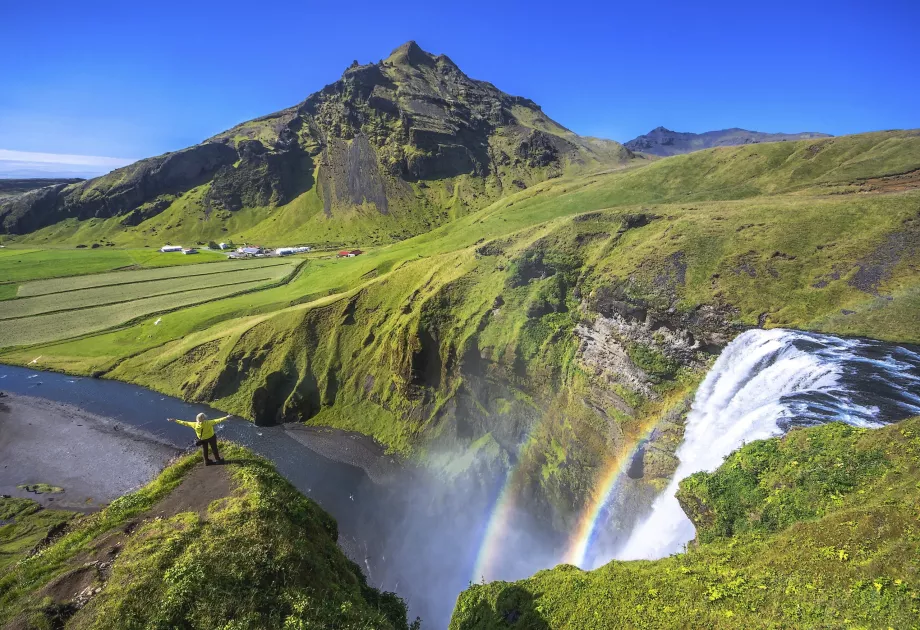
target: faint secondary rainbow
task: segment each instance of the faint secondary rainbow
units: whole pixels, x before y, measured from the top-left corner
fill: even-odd
[[[514,494],[513,489],[516,485],[516,481],[521,474],[522,463],[525,459],[525,455],[532,442],[535,430],[528,437],[520,451],[521,455],[518,460],[518,464],[511,469],[507,474],[493,506],[490,517],[481,542],[474,567],[471,582],[476,583],[480,580],[488,581],[493,579],[492,573],[493,565],[499,555],[502,540],[509,532],[510,519],[514,511]]]
[[[621,451],[619,455],[612,458],[604,468],[592,499],[582,514],[566,556],[565,562],[582,568],[588,551],[595,537],[598,523],[616,482],[625,472],[639,448],[649,437],[657,424],[657,417],[649,422],[636,439],[631,448]]]

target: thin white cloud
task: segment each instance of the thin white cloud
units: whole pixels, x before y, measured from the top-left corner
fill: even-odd
[[[63,165],[74,165],[90,167],[95,167],[99,169],[111,169],[121,167],[136,161],[132,159],[98,156],[47,153],[20,151],[4,149],[0,149],[0,161],[39,163]]]

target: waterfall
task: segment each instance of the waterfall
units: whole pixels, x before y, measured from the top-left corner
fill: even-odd
[[[876,427],[920,413],[920,349],[860,339],[848,339],[780,329],[746,331],[725,348],[698,389],[686,422],[684,440],[676,453],[680,463],[670,484],[654,502],[649,516],[635,528],[615,557],[619,559],[655,559],[678,552],[695,537],[695,530],[674,496],[681,480],[699,471],[714,471],[730,453],[748,442],[780,435],[793,426],[809,426],[837,420],[859,427]]]

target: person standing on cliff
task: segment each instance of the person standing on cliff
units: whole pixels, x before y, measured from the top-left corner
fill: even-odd
[[[217,439],[213,426],[230,418],[230,415],[213,420],[208,420],[204,413],[199,413],[194,422],[185,421],[172,418],[167,418],[168,421],[193,428],[197,437],[195,444],[202,446],[202,452],[205,465],[210,465],[223,462],[218,450]],[[208,458],[208,446],[215,457],[216,462]]]

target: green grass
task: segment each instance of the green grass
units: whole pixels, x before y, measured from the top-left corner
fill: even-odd
[[[0,301],[4,300],[8,300],[12,298],[16,297],[20,285],[14,284],[0,284]]]
[[[19,297],[29,297],[97,287],[104,287],[171,279],[183,279],[201,275],[212,275],[282,266],[288,266],[292,264],[290,259],[281,260],[273,258],[219,262],[206,265],[189,265],[131,271],[121,271],[109,273],[101,273],[83,276],[32,281],[22,285],[19,292]]]
[[[118,303],[124,303],[153,297],[221,287],[232,287],[242,283],[276,281],[290,274],[297,265],[290,264],[244,269],[228,272],[190,276],[104,286],[20,298],[0,305],[0,320],[21,318],[59,311],[67,311]]]
[[[74,517],[74,513],[62,510],[42,509],[39,504],[29,499],[11,498],[0,498],[0,522],[5,523],[0,526],[0,571],[4,571],[27,556],[29,552],[45,539],[49,532],[59,528]]]
[[[450,428],[460,413],[501,445],[523,443],[525,427],[538,438],[525,454],[515,446],[481,451],[500,465],[526,457],[543,494],[563,513],[560,522],[577,518],[577,507],[591,494],[598,470],[665,414],[672,397],[684,400],[711,355],[695,355],[696,374],[678,361],[660,333],[641,341],[616,334],[609,339],[648,380],[638,384],[620,374],[597,375],[581,354],[577,327],[596,320],[606,295],[627,302],[698,337],[693,317],[708,310],[722,314],[719,329],[729,336],[746,325],[780,326],[920,343],[915,314],[920,295],[920,228],[915,217],[920,191],[884,188],[881,177],[920,168],[920,137],[914,132],[890,132],[821,140],[716,149],[601,174],[569,175],[536,184],[474,212],[461,212],[419,236],[373,248],[358,258],[338,259],[314,251],[298,277],[283,285],[191,305],[154,317],[80,338],[59,318],[44,329],[1,331],[8,343],[23,344],[49,334],[60,340],[29,348],[6,347],[1,360],[82,374],[100,373],[190,400],[209,402],[258,422],[274,422],[278,417],[363,431],[402,455],[423,457],[431,440],[448,440],[457,453],[474,453],[479,434],[455,439]],[[279,233],[295,234],[300,218],[277,207]],[[127,321],[112,314],[107,326]]]
[[[64,489],[60,487],[51,485],[46,483],[40,482],[41,483],[27,484],[16,486],[21,490],[38,494],[52,494],[63,493]]]
[[[5,248],[0,254],[0,282],[22,282],[31,280],[98,273],[121,268],[136,267],[154,267],[196,264],[221,260],[225,258],[221,253],[202,252],[193,256],[186,256],[179,254],[161,254],[158,250],[148,249],[124,250],[107,248],[74,250],[70,249],[25,249]]]
[[[93,580],[102,590],[66,622],[68,628],[254,628],[408,628],[405,604],[394,595],[369,588],[358,566],[346,558],[336,545],[337,523],[317,505],[297,492],[268,462],[240,447],[228,444],[223,448],[234,488],[230,495],[210,503],[206,521],[187,511],[167,518],[151,518],[146,511],[176,490],[190,470],[200,463],[196,455],[181,458],[149,485],[119,499],[104,510],[76,521],[70,531],[40,554],[16,564],[0,579],[0,623],[23,618],[39,628],[48,626],[63,610],[42,597],[42,588],[57,577],[82,566],[97,547],[113,534],[122,537],[108,577]],[[128,534],[119,534],[129,522],[135,524]]]
[[[837,424],[793,431],[785,438],[752,443],[735,452],[715,473],[700,473],[683,482],[678,496],[697,526],[699,543],[687,552],[656,561],[614,561],[589,573],[566,564],[519,582],[473,585],[460,596],[450,626],[452,630],[509,628],[508,619],[516,619],[512,627],[526,629],[588,629],[611,627],[660,628],[788,628],[792,627],[915,628],[920,604],[920,578],[916,560],[920,536],[915,515],[920,499],[920,417],[889,427],[868,432]]]
[[[133,301],[71,311],[62,311],[5,321],[0,336],[0,347],[41,343],[85,334],[114,327],[144,316],[167,311],[192,304],[207,302],[228,295],[250,291],[266,284],[266,280],[255,280],[204,289],[173,293],[154,297],[137,299]]]

